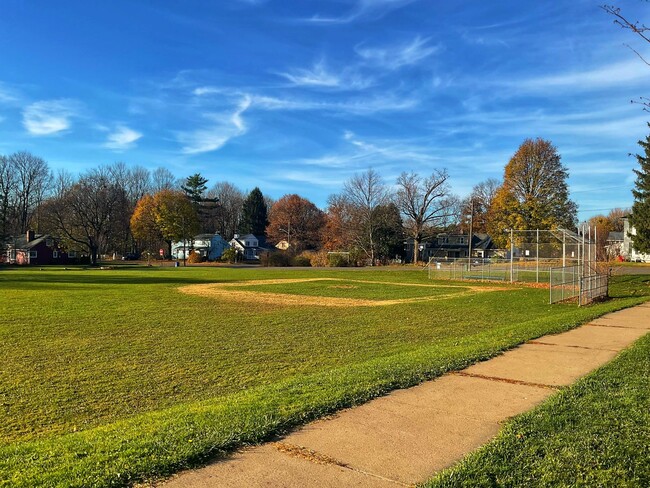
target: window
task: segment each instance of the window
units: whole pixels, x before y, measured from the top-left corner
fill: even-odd
[[[68,253],[68,257],[71,258],[76,258],[76,251],[69,251]]]
[[[57,251],[53,251],[52,256],[55,260],[56,259],[59,257],[59,252]]]
[[[465,238],[464,237],[460,237],[459,239],[459,243],[462,244],[466,243],[465,242]]]
[[[46,246],[48,247],[52,247],[53,245],[53,239],[51,238],[47,238],[46,241]]]
[[[37,258],[38,256],[38,252],[33,250],[31,251],[30,251],[29,255],[30,259],[33,258]]]

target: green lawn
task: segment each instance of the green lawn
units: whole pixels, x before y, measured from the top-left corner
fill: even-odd
[[[619,277],[611,292],[617,299],[590,307],[547,304],[548,290],[512,287],[505,291],[464,294],[442,300],[377,307],[284,306],[276,304],[229,300],[180,294],[179,286],[252,280],[311,278],[336,278],[338,285],[360,286],[359,281],[450,285],[454,282],[431,282],[424,271],[363,271],[200,268],[125,268],[112,270],[0,269],[0,406],[0,486],[113,486],[164,475],[201,462],[244,443],[255,442],[326,413],[461,367],[542,334],[565,330],[608,311],[637,304],[649,297],[648,277]],[[327,288],[335,282],[324,281],[282,285],[282,293],[317,294],[319,285],[324,297],[331,290],[355,290],[370,299],[418,297],[424,288],[373,284],[359,288]],[[247,286],[252,291],[266,287],[277,293],[278,285]]]
[[[632,487],[645,488],[650,486],[650,335],[646,335],[612,362],[586,377],[573,386],[555,395],[537,409],[519,416],[507,424],[495,440],[469,456],[456,467],[444,472],[426,484],[426,488],[459,487],[559,487]]]

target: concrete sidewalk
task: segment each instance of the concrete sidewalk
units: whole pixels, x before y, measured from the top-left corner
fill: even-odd
[[[426,480],[436,472],[451,465],[495,436],[506,419],[532,408],[554,393],[558,387],[570,385],[579,378],[612,359],[617,353],[650,330],[650,303],[609,314],[579,328],[565,333],[538,338],[492,359],[409,389],[399,390],[358,407],[342,411],[334,417],[312,423],[276,442],[244,450],[226,459],[203,468],[182,473],[165,483],[165,488],[182,487],[382,487],[409,486]]]

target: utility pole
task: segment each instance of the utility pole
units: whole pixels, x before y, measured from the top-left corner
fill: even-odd
[[[469,232],[468,261],[468,270],[471,270],[472,254],[472,249],[473,227],[473,222],[474,204],[474,200],[475,199],[471,198],[471,204],[470,223]]]

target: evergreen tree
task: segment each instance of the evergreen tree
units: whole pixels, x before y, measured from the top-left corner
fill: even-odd
[[[265,230],[268,224],[267,213],[267,207],[262,193],[258,187],[255,187],[250,193],[243,203],[241,224],[240,225],[240,232],[243,234],[252,234],[263,240],[265,236]]]
[[[641,140],[637,143],[644,149],[644,155],[635,155],[640,166],[640,169],[633,169],[637,177],[635,183],[635,187],[632,191],[634,197],[634,201],[630,218],[630,224],[636,229],[636,235],[632,236],[634,247],[638,252],[645,253],[650,253],[650,135],[647,135],[645,141]]]
[[[197,206],[203,199],[203,195],[207,188],[206,183],[209,181],[198,173],[193,175],[186,178],[185,183],[181,188],[192,202]]]

